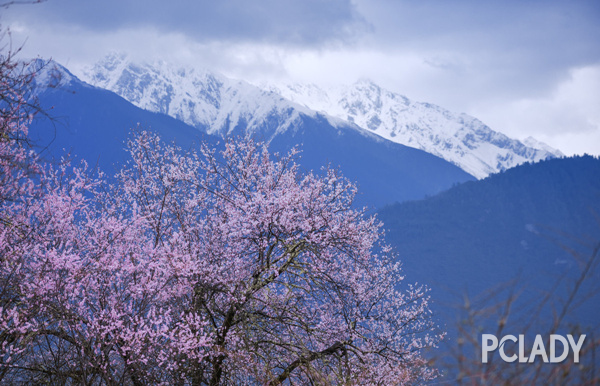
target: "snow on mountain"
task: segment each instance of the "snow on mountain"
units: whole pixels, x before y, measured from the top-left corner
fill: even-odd
[[[206,130],[210,134],[228,134],[236,130],[246,130],[252,132],[261,126],[268,140],[281,131],[296,125],[300,114],[314,115],[311,110],[286,100],[279,95],[256,87],[246,82],[230,79],[217,73],[195,69],[174,67],[164,62],[138,64],[130,61],[124,55],[112,54],[84,73],[82,79],[95,86],[112,91],[140,108],[169,115],[192,126]]]
[[[280,132],[298,127],[301,113],[310,116],[322,115],[334,126],[346,122],[391,141],[422,150],[451,162],[477,178],[482,178],[525,162],[561,156],[560,152],[532,139],[525,144],[492,130],[480,121],[465,114],[457,114],[431,104],[412,101],[405,97],[388,91],[367,80],[362,80],[350,86],[329,88],[303,84],[281,85],[265,84],[257,86],[205,70],[176,68],[164,62],[141,64],[131,62],[124,55],[112,54],[84,73],[83,79],[92,85],[113,91],[135,105],[144,109],[167,114],[212,134],[228,134],[236,130],[255,132],[259,129],[267,141]]]
[[[27,60],[19,62],[19,65],[15,71],[17,71],[22,74],[34,75],[32,79],[34,85],[33,92],[38,93],[47,88],[57,88],[67,86],[76,78],[65,68],[52,60],[46,60],[38,58],[37,59]]]
[[[528,161],[534,161],[563,156],[561,152],[531,138],[524,143],[494,131],[477,119],[465,114],[458,114],[431,104],[412,101],[404,96],[388,91],[367,80],[361,80],[352,85],[347,86],[324,88],[315,85],[297,84],[280,85],[264,84],[263,88],[281,95],[290,100],[314,110],[327,112],[327,114],[349,121],[382,137],[394,142],[420,149],[440,157],[460,167],[477,178],[482,178],[492,173],[499,172]]]
[[[556,155],[557,157],[561,157],[565,155],[561,153],[561,152],[538,140],[530,136],[521,141],[527,146],[536,149],[538,149],[546,151]]]

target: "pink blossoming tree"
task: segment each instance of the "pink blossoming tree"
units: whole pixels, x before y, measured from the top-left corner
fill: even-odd
[[[0,382],[100,385],[336,384],[385,385],[421,382],[436,376],[423,357],[423,350],[440,340],[429,318],[428,299],[423,287],[404,286],[397,258],[383,240],[382,224],[352,205],[356,187],[329,168],[319,174],[301,173],[294,151],[285,156],[270,155],[265,145],[248,139],[227,141],[221,153],[202,145],[197,152],[185,152],[172,145],[165,145],[153,134],[137,131],[128,145],[131,159],[111,183],[81,167],[51,167],[43,164],[15,138],[26,133],[28,121],[10,112],[2,116],[0,208]],[[31,175],[23,166],[34,165],[36,173]]]

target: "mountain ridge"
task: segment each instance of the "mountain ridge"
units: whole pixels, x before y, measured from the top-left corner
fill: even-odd
[[[313,117],[324,115],[332,126],[353,125],[390,141],[425,151],[453,163],[478,179],[525,162],[563,156],[560,152],[534,139],[524,143],[494,131],[477,119],[464,114],[458,114],[431,104],[412,101],[406,97],[386,90],[368,80],[363,79],[350,86],[326,89],[315,85],[295,85],[253,84],[240,80],[233,80],[213,71],[173,66],[167,62],[135,63],[129,60],[126,55],[112,54],[85,71],[82,78],[92,85],[113,91],[135,105],[147,110],[166,114],[211,134],[228,135],[242,123],[250,133],[267,122],[281,122],[268,133],[264,132],[267,142],[283,131],[296,128],[302,114]]]
[[[325,111],[336,117],[347,120],[388,140],[426,151],[452,163],[478,178],[484,178],[490,174],[499,172],[525,162],[534,161],[563,156],[562,153],[532,138],[522,142],[492,130],[481,121],[464,113],[455,113],[434,104],[413,101],[405,96],[387,90],[367,79],[362,79],[351,85],[325,88],[314,85],[292,84],[285,85],[263,84],[266,89],[276,92],[301,105],[319,111]]]
[[[242,118],[233,125],[221,127],[230,136],[251,136],[256,140],[268,143],[270,151],[284,154],[300,144],[301,156],[299,163],[304,170],[318,172],[325,164],[340,169],[345,177],[360,185],[360,193],[356,203],[373,208],[394,202],[417,199],[440,192],[457,183],[473,180],[471,175],[442,159],[420,150],[393,143],[353,125],[338,121],[336,125],[332,125],[330,119],[319,113],[311,112],[307,115],[291,106],[288,116],[295,119],[282,123],[280,114],[266,114],[261,121],[249,121]],[[114,169],[114,165],[127,159],[123,149],[130,130],[140,124],[142,129],[158,132],[165,141],[177,140],[179,146],[186,149],[203,138],[213,146],[218,142],[223,142],[219,130],[208,132],[201,128],[191,126],[166,114],[141,109],[112,91],[87,84],[56,63],[60,86],[44,87],[45,82],[39,81],[41,89],[38,94],[43,109],[50,111],[52,116],[57,117],[56,121],[48,120],[44,114],[32,125],[30,132],[42,146],[50,143],[48,153],[57,158],[63,157],[63,147],[92,164],[97,163],[106,173]],[[40,79],[53,79],[48,74],[39,73]],[[260,122],[249,131],[248,125]],[[56,133],[56,138],[52,139],[52,133]],[[53,71],[49,65],[46,71]]]

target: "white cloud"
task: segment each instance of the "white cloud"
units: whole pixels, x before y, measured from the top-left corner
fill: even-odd
[[[569,155],[586,153],[600,155],[600,65],[595,65],[572,69],[569,73],[569,77],[556,85],[554,89],[549,95],[537,98],[526,98],[504,101],[496,105],[485,102],[473,107],[472,113],[494,128],[517,138],[524,138],[531,135],[559,149]]]

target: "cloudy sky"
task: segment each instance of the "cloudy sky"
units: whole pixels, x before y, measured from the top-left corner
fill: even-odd
[[[159,59],[216,70],[228,76],[254,81],[268,79],[323,83],[351,83],[361,78],[369,78],[384,87],[415,100],[434,103],[455,111],[471,114],[497,130],[519,139],[532,136],[562,150],[565,154],[586,153],[600,155],[600,1],[506,0],[502,1],[418,0],[194,0],[111,0],[95,1],[73,0],[48,0],[40,4],[30,5],[16,4],[0,10],[0,24],[11,29],[13,44],[24,43],[23,55],[53,58],[76,73],[111,52],[126,52],[139,61]]]

